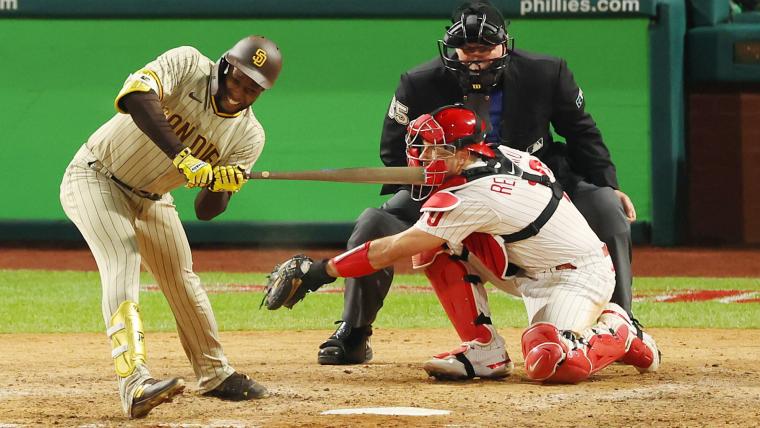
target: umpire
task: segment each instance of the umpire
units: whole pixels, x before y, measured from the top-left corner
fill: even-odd
[[[477,0],[464,3],[452,12],[452,24],[438,43],[440,56],[403,73],[384,120],[380,151],[381,159],[386,166],[407,166],[404,136],[409,120],[444,105],[462,103],[476,111],[488,124],[488,142],[526,151],[536,156],[551,168],[578,209],[610,251],[616,273],[616,288],[611,300],[631,314],[632,287],[630,223],[637,217],[632,202],[619,188],[615,168],[601,134],[590,114],[586,112],[584,96],[563,59],[513,49],[513,39],[509,36],[502,13],[489,3]],[[344,309],[339,328],[320,348],[317,359],[320,364],[360,364],[373,358],[368,338],[372,333],[371,327],[394,278],[392,266],[365,277],[346,279]],[[370,207],[359,216],[347,247],[352,248],[370,240],[397,233],[411,226],[419,217],[420,202],[413,200],[407,187],[385,185],[381,193],[394,195],[378,209]],[[550,127],[565,139],[565,143],[554,140]]]

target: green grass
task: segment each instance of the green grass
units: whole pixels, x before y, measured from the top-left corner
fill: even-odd
[[[0,333],[87,332],[103,332],[104,324],[100,310],[101,290],[99,276],[96,272],[21,270],[0,270]],[[269,311],[258,308],[263,294],[259,292],[211,293],[210,298],[221,330],[268,330],[331,329],[333,321],[342,316],[342,293],[316,293],[309,296],[292,310]],[[642,302],[633,304],[636,315],[648,327],[737,328],[760,328],[760,304],[726,304],[715,302],[656,303]],[[375,325],[382,328],[444,328],[450,326],[433,293],[412,293],[398,287],[391,290]],[[683,290],[730,289],[760,291],[760,280],[749,278],[636,278],[635,294],[645,294]],[[164,296],[159,292],[143,292],[139,298],[146,331],[174,331],[175,325]],[[527,321],[522,301],[500,292],[494,292],[489,294],[493,320],[497,327],[525,327]],[[265,274],[216,273],[209,272],[200,274],[204,284],[265,284]],[[395,284],[418,287],[427,286],[427,280],[422,275],[398,275]],[[147,273],[142,278],[143,284],[155,283]]]

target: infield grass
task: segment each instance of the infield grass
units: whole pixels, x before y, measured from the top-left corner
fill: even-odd
[[[101,288],[98,272],[88,272],[28,270],[0,270],[0,333],[101,332],[105,329],[100,309]],[[223,291],[246,285],[262,285],[267,281],[264,274],[206,272],[198,274],[211,292],[210,297],[221,330],[274,330],[333,329],[332,323],[341,317],[343,297],[339,286],[330,286],[310,295],[292,310],[282,309],[275,311],[257,309],[264,293],[257,291]],[[716,301],[667,303],[634,302],[634,313],[646,327],[732,328],[760,328],[760,303],[727,304]],[[424,292],[428,282],[423,275],[398,275],[375,324],[378,328],[445,328],[451,326],[432,292]],[[635,278],[635,295],[671,294],[689,290],[741,290],[760,292],[760,278]],[[152,286],[140,293],[140,304],[146,331],[175,331],[173,318],[163,295]],[[490,289],[489,298],[493,321],[497,327],[526,327],[527,320],[522,302],[500,291]],[[142,284],[156,284],[150,275],[143,273]]]

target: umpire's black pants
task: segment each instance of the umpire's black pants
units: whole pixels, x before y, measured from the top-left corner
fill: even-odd
[[[600,239],[607,244],[616,272],[616,286],[611,301],[618,304],[631,314],[632,286],[631,255],[632,251],[630,227],[621,204],[613,189],[606,187],[601,187],[582,181],[569,196]],[[360,245],[367,241],[398,233],[412,226],[420,216],[421,202],[412,200],[408,190],[400,190],[378,209],[374,208],[367,209],[359,216],[347,245],[348,250]],[[368,276],[357,278],[347,278],[345,282],[343,320],[355,327],[362,327],[373,323],[391,286],[394,272],[391,266]]]

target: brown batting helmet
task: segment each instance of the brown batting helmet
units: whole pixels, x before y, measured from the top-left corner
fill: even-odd
[[[270,89],[274,84],[282,68],[282,56],[276,44],[262,36],[255,35],[246,37],[235,44],[223,57],[227,62],[237,68],[265,89]]]

